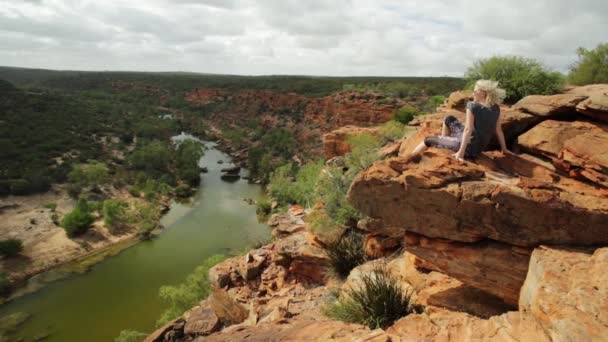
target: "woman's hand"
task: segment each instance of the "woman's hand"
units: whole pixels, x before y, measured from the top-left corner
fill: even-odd
[[[459,151],[457,152],[456,153],[452,155],[455,159],[459,161],[464,162],[464,152]]]
[[[504,149],[501,149],[501,153],[504,155],[516,156],[517,155],[506,148],[502,148]]]

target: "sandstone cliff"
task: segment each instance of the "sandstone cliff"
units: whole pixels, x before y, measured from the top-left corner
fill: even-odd
[[[605,270],[608,264],[608,164],[606,144],[608,136],[606,100],[608,84],[570,89],[566,95],[527,97],[512,107],[504,107],[505,118],[503,127],[517,156],[507,156],[489,150],[474,161],[457,162],[446,151],[432,149],[417,157],[409,157],[409,151],[429,132],[437,133],[445,112],[460,115],[468,94],[453,94],[437,114],[418,118],[413,124],[418,131],[389,149],[397,156],[377,162],[361,172],[352,184],[348,195],[351,203],[368,216],[357,224],[366,233],[365,246],[370,261],[352,270],[344,284],[325,278],[327,256],[304,221],[302,209],[273,217],[270,221],[276,241],[239,257],[226,260],[209,271],[215,291],[199,305],[148,337],[147,341],[442,341],[605,341],[608,334],[608,279]],[[322,315],[321,309],[334,287],[351,288],[379,265],[383,265],[423,310],[400,319],[386,329],[371,330],[363,326],[334,321]],[[348,151],[334,142],[330,149],[336,155]],[[336,137],[346,130],[352,133],[361,129],[349,128],[335,132]]]

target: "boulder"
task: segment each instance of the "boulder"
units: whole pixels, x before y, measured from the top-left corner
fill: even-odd
[[[468,91],[457,91],[451,93],[448,97],[445,102],[441,107],[448,109],[456,110],[464,112],[465,111],[466,103],[472,99],[472,92]]]
[[[518,101],[512,108],[515,110],[519,110],[536,116],[547,117],[551,117],[562,114],[576,114],[576,105],[587,98],[587,96],[572,94],[559,94],[557,95],[533,95],[527,96]]]
[[[214,289],[212,293],[207,300],[209,306],[215,313],[218,319],[225,325],[237,324],[243,322],[248,316],[248,311],[240,304],[230,297],[230,296],[225,290],[219,289]]]
[[[310,244],[306,236],[306,232],[299,232],[291,235],[276,242],[275,246],[277,255],[280,260],[275,260],[278,264],[287,265],[289,275],[300,281],[321,284],[325,282],[325,276],[328,257],[322,249]]]
[[[569,176],[594,183],[608,189],[608,126],[584,121],[567,122],[551,120],[546,120],[518,138],[519,144],[524,151],[550,159],[557,169],[567,172]]]
[[[608,122],[608,84],[594,84],[580,87],[576,87],[567,91],[568,94],[578,95],[588,97],[583,101],[579,102],[575,108],[578,112],[595,120]]]
[[[207,307],[197,307],[191,311],[190,315],[187,320],[184,327],[184,333],[188,335],[208,335],[219,330],[221,327],[221,323],[219,319],[215,313],[211,308]]]
[[[375,258],[386,257],[394,253],[401,245],[401,239],[393,237],[386,236],[379,234],[365,234],[364,247],[367,257],[371,258]]]
[[[510,312],[487,319],[483,319],[460,312],[455,312],[443,309],[433,308],[422,314],[412,314],[398,320],[385,331],[390,336],[396,336],[399,341],[406,341],[410,342],[423,341],[462,342],[475,341],[516,342],[523,341],[546,342],[552,341],[535,322],[523,319],[518,312]]]
[[[608,262],[608,248],[600,248],[595,250],[551,247],[538,247],[532,254],[529,269],[526,280],[522,288],[519,305],[522,315],[530,316],[546,331],[553,341],[604,341],[608,335]]]
[[[481,289],[498,297],[508,304],[517,307],[521,287],[524,282],[528,268],[531,250],[527,248],[523,248],[486,240],[475,243],[462,243],[441,239],[432,239],[413,233],[406,233],[405,242],[407,251],[432,264],[442,272],[461,281],[465,284]]]
[[[238,271],[242,278],[246,280],[251,280],[256,278],[262,272],[266,259],[266,255],[262,253],[256,253],[261,250],[255,250],[247,253],[240,261]]]
[[[209,269],[208,275],[210,283],[213,288],[223,288],[229,286],[233,286],[241,281],[240,276],[238,276],[238,271],[240,267],[241,258],[229,258],[215,265]]]
[[[357,175],[348,191],[348,199],[355,208],[374,219],[379,219],[384,227],[399,227],[432,238],[442,238],[464,242],[475,242],[487,238],[518,246],[536,246],[540,244],[568,244],[591,245],[608,243],[606,228],[608,220],[608,196],[605,192],[573,180],[563,181],[558,177],[552,182],[511,175],[501,170],[491,170],[483,165],[453,160],[447,150],[431,149],[420,156],[413,158],[397,157],[375,163]],[[503,159],[506,165],[510,159],[519,160],[516,156],[502,156],[493,155],[495,159]]]

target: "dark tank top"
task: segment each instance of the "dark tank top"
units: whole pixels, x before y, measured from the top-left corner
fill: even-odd
[[[471,101],[467,103],[466,108],[471,110],[474,117],[474,125],[470,141],[466,150],[466,154],[471,157],[476,157],[487,147],[496,130],[496,125],[500,112],[500,108],[497,104],[490,107],[486,107],[476,102]]]

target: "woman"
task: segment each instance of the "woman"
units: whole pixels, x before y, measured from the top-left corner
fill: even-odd
[[[466,116],[464,126],[455,116],[449,115],[444,119],[441,136],[429,136],[413,150],[413,155],[419,154],[429,147],[446,148],[456,152],[453,157],[463,162],[465,157],[470,158],[475,158],[486,148],[494,134],[497,134],[502,153],[513,154],[507,149],[500,121],[501,115],[499,105],[505,97],[505,90],[498,88],[498,82],[487,80],[478,80],[475,85],[473,93],[473,101],[469,101],[466,106]]]

